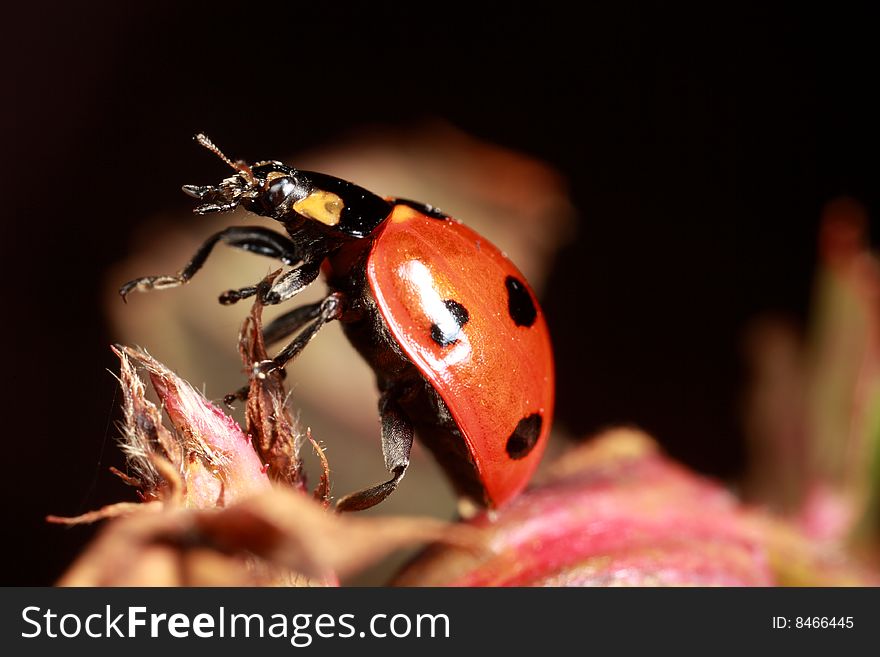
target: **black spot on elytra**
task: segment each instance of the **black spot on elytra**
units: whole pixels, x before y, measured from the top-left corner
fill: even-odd
[[[532,450],[537,442],[541,432],[542,422],[541,414],[534,413],[521,419],[507,441],[506,446],[506,452],[511,459],[518,460],[526,457]]]
[[[507,276],[505,283],[508,294],[508,307],[509,313],[514,322],[518,326],[522,326],[529,327],[533,325],[537,317],[537,310],[529,292],[523,282],[512,276]]]
[[[431,218],[443,220],[448,219],[448,215],[438,208],[434,206],[416,201],[398,198],[394,200],[394,204],[404,205],[413,209]]]
[[[462,328],[469,320],[469,313],[465,307],[459,303],[450,299],[443,302],[449,315],[439,323],[432,323],[430,331],[432,339],[443,348],[457,341]]]

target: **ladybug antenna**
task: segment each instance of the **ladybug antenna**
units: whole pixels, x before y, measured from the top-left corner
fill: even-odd
[[[247,163],[241,160],[234,162],[228,158],[204,133],[199,133],[195,136],[195,140],[203,147],[210,151],[232,168],[244,174],[250,184],[254,185],[256,182],[251,169]]]

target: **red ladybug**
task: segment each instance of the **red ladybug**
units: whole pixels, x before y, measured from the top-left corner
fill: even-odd
[[[181,286],[197,272],[218,242],[281,260],[292,267],[270,286],[253,285],[224,293],[219,300],[227,304],[258,294],[266,305],[286,301],[312,283],[322,269],[330,292],[322,301],[293,309],[264,327],[269,344],[296,333],[296,337],[273,359],[256,365],[258,377],[288,364],[329,320],[341,320],[347,338],[374,370],[381,395],[379,405],[383,454],[391,477],[387,482],[342,498],[337,505],[342,510],[363,510],[383,500],[395,489],[407,470],[414,433],[433,453],[461,494],[484,506],[501,506],[526,486],[544,451],[552,419],[554,388],[552,349],[543,314],[522,274],[494,245],[432,206],[403,199],[385,199],[347,181],[324,174],[293,169],[275,160],[252,165],[228,160],[203,134],[195,138],[237,171],[217,186],[184,186],[184,191],[203,202],[194,211],[201,214],[231,210],[239,206],[281,222],[290,237],[259,227],[230,227],[211,236],[176,275],[138,278],[123,285],[119,293]]]

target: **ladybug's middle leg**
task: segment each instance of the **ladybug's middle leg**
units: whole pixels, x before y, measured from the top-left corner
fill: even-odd
[[[276,318],[263,328],[263,337],[265,344],[270,345],[300,330],[310,322],[312,323],[273,359],[254,363],[254,371],[257,377],[264,377],[270,372],[281,368],[300,353],[305,346],[312,340],[323,325],[341,315],[343,295],[337,292],[330,295],[322,301],[298,307]],[[231,406],[236,400],[245,401],[251,386],[246,385],[235,392],[225,395],[224,403]]]
[[[297,332],[320,315],[322,302],[317,302],[297,307],[279,316],[263,327],[263,338],[266,346],[276,343],[282,339]]]
[[[280,352],[272,359],[254,364],[254,374],[263,379],[268,373],[282,368],[290,361],[294,359],[317,334],[325,324],[342,316],[344,309],[344,294],[335,291],[322,300],[317,306],[306,306],[299,310],[303,310],[302,316],[293,318],[300,320],[313,313],[316,315],[313,322],[301,332]],[[279,332],[283,329],[289,332],[295,331],[297,327],[292,328],[288,325],[278,325],[274,322],[267,328]],[[282,322],[289,314],[279,318]],[[283,336],[276,334],[278,339]]]
[[[381,434],[383,454],[386,466],[392,476],[390,480],[370,488],[347,495],[337,502],[337,511],[357,511],[369,508],[381,502],[395,490],[408,468],[414,436],[414,427],[400,405],[400,399],[411,391],[407,385],[400,385],[383,393],[379,403],[381,422]]]
[[[285,273],[270,286],[264,288],[261,284],[230,290],[222,294],[219,299],[220,303],[227,305],[233,304],[240,300],[259,294],[261,303],[265,305],[271,305],[278,304],[291,298],[303,290],[317,278],[320,272],[320,260],[307,260]]]

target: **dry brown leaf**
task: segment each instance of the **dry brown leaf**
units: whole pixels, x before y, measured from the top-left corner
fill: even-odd
[[[138,514],[111,521],[57,584],[64,586],[245,585],[335,584],[337,575],[352,574],[397,548],[430,541],[451,541],[472,545],[474,532],[466,527],[457,528],[433,519],[387,517],[363,518],[329,512],[309,498],[295,491],[275,488],[223,509],[209,510],[177,509],[155,514]]]
[[[246,430],[254,439],[254,446],[262,461],[267,464],[270,478],[292,486],[304,488],[305,484],[299,449],[302,442],[302,433],[290,413],[287,403],[287,393],[283,384],[284,374],[283,370],[272,371],[263,378],[254,376],[254,364],[269,359],[264,342],[262,330],[262,318],[263,306],[258,292],[250,314],[243,324],[239,339],[239,348],[243,363],[249,379],[249,386],[246,403]],[[259,288],[269,287],[282,270],[277,270],[265,278]]]

